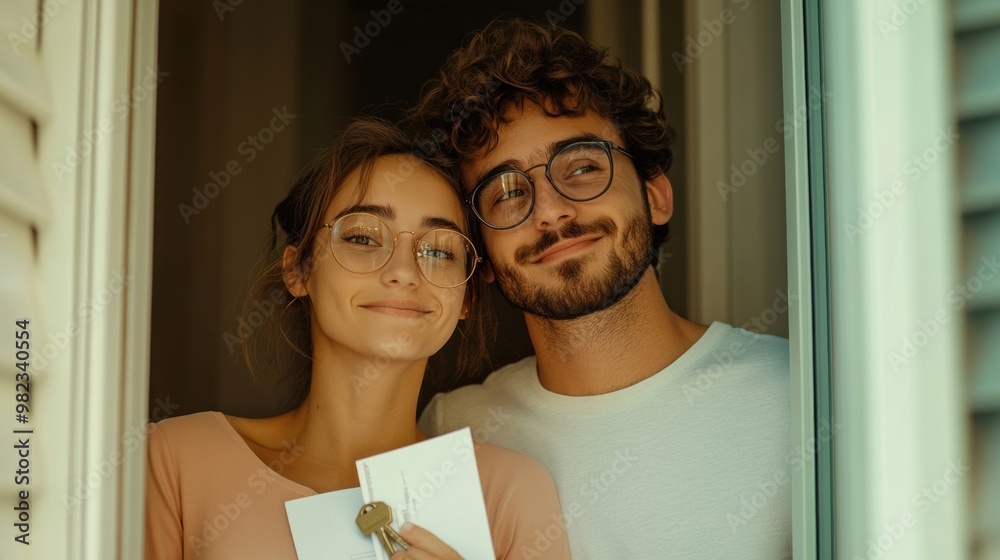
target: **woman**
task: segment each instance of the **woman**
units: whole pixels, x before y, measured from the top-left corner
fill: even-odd
[[[271,217],[285,234],[284,245],[250,295],[249,303],[281,295],[284,310],[271,315],[305,367],[304,399],[295,409],[273,418],[249,419],[208,412],[166,420],[151,427],[147,477],[146,560],[190,558],[296,558],[283,502],[309,495],[359,486],[355,460],[424,440],[416,426],[417,402],[428,359],[446,343],[461,320],[465,355],[483,355],[480,280],[472,275],[477,261],[456,182],[440,168],[414,155],[413,145],[398,129],[381,121],[366,120],[350,125],[332,149],[295,184]],[[475,450],[497,557],[568,558],[568,545],[561,526],[554,484],[543,466],[524,455],[484,443]],[[421,528],[406,525],[401,533],[414,547],[392,558],[458,558],[452,550]],[[549,533],[543,550],[534,549],[538,531]]]

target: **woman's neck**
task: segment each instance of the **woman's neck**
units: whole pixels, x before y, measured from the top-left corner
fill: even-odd
[[[350,455],[362,454],[358,458],[409,444],[417,440],[416,414],[418,396],[427,361],[375,363],[371,360],[336,361],[324,363],[321,356],[314,364],[309,395],[295,412],[300,438],[304,444],[313,442],[318,449],[336,446],[333,450],[345,451]]]
[[[298,408],[274,419],[271,441],[285,447],[292,445],[296,450],[293,463],[285,466],[284,476],[319,492],[357,486],[358,480],[355,463],[359,459],[408,445],[424,439],[416,425],[417,400],[427,362],[426,358],[415,361],[379,361],[343,352],[331,353],[318,348],[314,352],[314,360],[309,394]]]

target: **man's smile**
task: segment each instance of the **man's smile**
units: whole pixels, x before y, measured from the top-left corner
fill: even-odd
[[[588,236],[572,238],[556,244],[544,251],[532,260],[532,264],[543,264],[559,260],[563,258],[568,257],[585,250],[593,245],[604,236],[601,235]]]
[[[610,218],[602,217],[588,223],[581,223],[575,220],[568,223],[558,230],[547,230],[532,243],[522,246],[515,251],[514,259],[519,265],[546,263],[552,261],[558,260],[584,250],[606,235],[614,235],[618,229],[615,224]]]

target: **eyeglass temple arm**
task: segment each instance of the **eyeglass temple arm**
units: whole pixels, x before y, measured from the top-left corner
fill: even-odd
[[[631,159],[635,160],[635,157],[621,147],[616,144],[613,142],[608,142],[609,145],[612,149],[616,150],[625,155]]]

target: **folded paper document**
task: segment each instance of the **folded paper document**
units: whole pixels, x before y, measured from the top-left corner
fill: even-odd
[[[495,558],[470,430],[466,428],[401,448],[357,461],[357,465],[361,487],[322,494],[286,502],[286,508],[299,560],[389,560],[376,537],[363,537],[355,522],[363,504],[380,501],[389,505],[393,513],[393,526],[397,531],[404,522],[409,521],[426,528],[468,560],[491,560]]]

